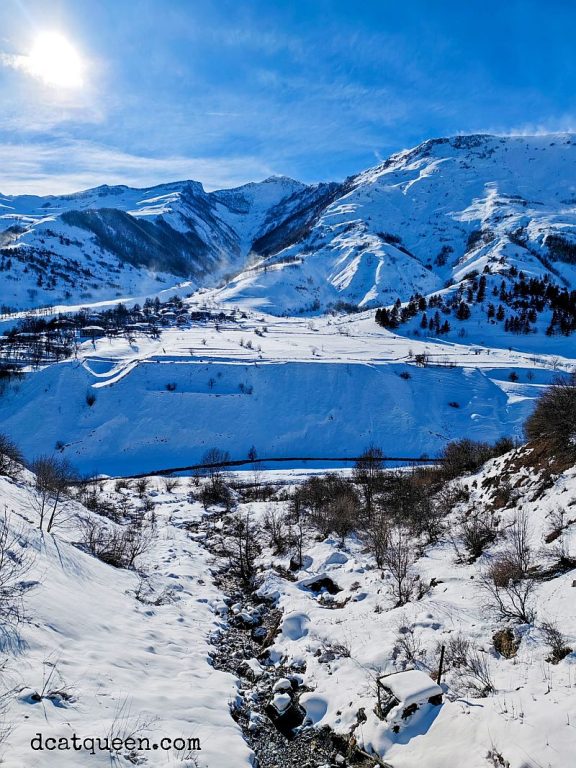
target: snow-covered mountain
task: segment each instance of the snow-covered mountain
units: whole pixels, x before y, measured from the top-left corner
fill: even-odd
[[[467,136],[427,141],[414,149],[396,154],[385,162],[347,181],[338,197],[323,210],[305,236],[276,252],[237,278],[223,290],[222,297],[237,300],[247,298],[267,311],[292,313],[306,309],[322,310],[339,302],[366,307],[390,304],[398,297],[405,301],[415,291],[425,295],[462,280],[467,274],[487,268],[498,274],[513,264],[528,275],[550,273],[573,284],[576,255],[576,139],[569,135],[530,137]]]
[[[185,181],[143,189],[104,186],[71,195],[55,197],[17,196],[0,196],[0,283],[5,308],[21,308],[97,300],[152,293],[186,279],[198,286],[208,284],[243,267],[250,261],[253,244],[284,221],[305,220],[308,211],[331,195],[338,185],[308,186],[284,177],[273,177],[260,183],[207,194],[199,182]]]
[[[185,181],[144,189],[105,186],[61,197],[7,196],[0,198],[0,286],[4,304],[18,308],[145,295],[189,278],[196,287],[225,282],[220,299],[236,303],[245,300],[273,314],[324,311],[340,304],[368,308],[408,299],[412,293],[431,294],[475,271],[503,272],[512,265],[529,275],[551,273],[559,283],[575,283],[576,243],[576,137],[565,134],[528,137],[465,136],[430,140],[344,182],[309,186],[280,176],[234,189],[206,193],[199,182]]]

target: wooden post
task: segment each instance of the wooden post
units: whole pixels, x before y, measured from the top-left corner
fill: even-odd
[[[444,659],[445,649],[445,645],[442,645],[441,647],[438,673],[436,682],[440,686],[443,670]]]

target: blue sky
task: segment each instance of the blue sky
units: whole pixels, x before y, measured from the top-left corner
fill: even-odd
[[[574,94],[576,90],[576,4],[571,0],[485,0],[401,0],[217,0],[2,0],[0,7],[0,191],[5,192],[63,192],[103,183],[148,184],[183,178],[199,179],[209,190],[283,173],[309,182],[341,178],[373,165],[393,152],[434,136],[474,132],[521,133],[576,130]],[[59,30],[75,47],[85,63],[83,87],[67,90],[48,84],[16,64],[30,51],[35,38],[46,30]]]

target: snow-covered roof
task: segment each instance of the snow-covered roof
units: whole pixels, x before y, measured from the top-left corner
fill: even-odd
[[[391,691],[394,696],[402,703],[407,705],[423,701],[433,696],[442,695],[442,688],[437,684],[425,673],[419,670],[409,670],[407,671],[393,674],[380,679],[380,683]]]

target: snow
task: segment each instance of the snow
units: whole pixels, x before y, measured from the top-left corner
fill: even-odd
[[[244,459],[254,444],[261,458],[309,456],[342,458],[358,456],[367,445],[377,441],[388,456],[436,456],[448,440],[464,436],[492,441],[503,435],[522,438],[522,425],[543,385],[575,365],[570,339],[552,339],[541,353],[404,337],[377,327],[372,313],[310,319],[278,318],[246,310],[236,322],[198,323],[164,329],[157,340],[137,333],[132,343],[125,338],[85,340],[75,358],[26,374],[25,378],[7,387],[0,401],[0,421],[29,457],[57,446],[83,473],[134,474],[166,468],[185,467],[200,462],[205,451],[213,446],[229,451],[233,459]],[[191,298],[186,305],[192,310],[208,305],[217,314],[222,308],[204,293],[203,303]],[[417,354],[426,354],[432,362],[425,368],[413,363]],[[86,401],[88,391],[97,397],[91,408]],[[512,371],[519,377],[517,383],[507,380]]]
[[[325,189],[282,178],[208,194],[194,181],[141,190],[105,186],[69,197],[3,197],[0,219],[4,246],[19,252],[48,241],[57,286],[37,286],[37,275],[19,263],[0,273],[3,303],[23,309],[51,303],[68,312],[86,305],[92,329],[98,328],[98,308],[187,292],[186,309],[234,312],[236,321],[198,322],[165,328],[155,340],[133,328],[133,338],[85,340],[73,358],[34,370],[5,386],[0,396],[0,424],[30,458],[57,450],[84,474],[120,476],[184,467],[200,462],[206,449],[216,446],[240,461],[254,445],[264,462],[262,477],[288,488],[341,458],[346,466],[370,444],[378,444],[389,457],[436,456],[452,438],[493,441],[503,435],[519,439],[535,399],[557,374],[576,370],[573,339],[545,336],[543,316],[534,335],[510,336],[474,307],[470,320],[440,340],[417,335],[414,321],[392,333],[376,326],[373,311],[331,316],[324,311],[342,300],[366,308],[422,293],[453,291],[447,283],[489,266],[495,278],[510,263],[530,274],[545,274],[546,238],[552,231],[569,235],[575,226],[576,141],[571,137],[465,137],[424,143],[350,180],[315,212],[296,239],[288,228],[268,257],[251,249],[323,196]],[[291,562],[265,545],[259,564],[258,594],[282,610],[282,620],[266,661],[246,660],[254,678],[261,679],[268,664],[280,667],[273,700],[280,712],[289,706],[290,664],[302,674],[301,702],[309,723],[349,735],[396,768],[453,764],[483,768],[489,750],[501,751],[512,767],[566,768],[573,761],[575,653],[551,665],[541,622],[555,620],[575,648],[574,570],[537,583],[538,623],[516,628],[521,641],[517,657],[505,660],[494,651],[493,634],[503,626],[486,615],[477,582],[483,566],[499,551],[497,543],[476,563],[459,562],[447,538],[422,548],[414,567],[422,585],[436,585],[400,609],[391,597],[389,574],[380,572],[360,538],[308,540],[294,582],[282,576]],[[153,734],[200,737],[203,758],[211,768],[248,768],[253,757],[228,707],[240,695],[237,680],[211,666],[212,641],[221,640],[229,613],[251,624],[253,616],[229,602],[211,580],[214,561],[187,527],[203,514],[185,486],[169,494],[156,479],[150,494],[159,523],[154,546],[141,565],[154,592],[169,597],[156,606],[137,600],[138,574],[103,564],[76,546],[89,511],[73,502],[70,525],[53,536],[38,533],[30,503],[29,474],[17,483],[0,477],[0,503],[34,560],[30,578],[38,584],[26,600],[33,621],[0,632],[4,681],[18,692],[9,702],[8,766],[42,766],[28,747],[34,733],[104,735],[119,718],[145,717]],[[194,232],[206,247],[203,274],[184,281],[171,274],[119,265],[113,252],[96,254],[91,234],[63,223],[62,212],[109,207],[149,221],[163,221],[178,233]],[[404,704],[438,689],[430,678],[439,648],[459,633],[476,646],[492,672],[495,694],[472,699],[451,669],[446,672],[442,707],[424,704],[396,733],[375,715],[375,680],[385,674]],[[534,552],[545,563],[551,515],[561,506],[569,518],[560,542],[573,557],[576,534],[570,511],[576,503],[576,471],[571,467],[537,496],[534,471],[516,468],[509,482],[530,520]],[[463,481],[470,494],[469,511],[489,504],[489,487],[507,467],[502,457]],[[105,765],[109,757],[61,753],[58,766]],[[398,650],[398,635],[408,628],[417,643],[416,666]],[[326,577],[341,589],[332,599],[307,587]],[[51,670],[60,690],[72,693],[37,699]],[[93,274],[70,285],[57,273],[89,266]],[[556,262],[552,266],[573,286],[575,266]],[[239,511],[262,516],[267,503],[240,504]],[[501,528],[511,525],[514,509],[498,509]],[[440,242],[452,249],[443,265],[436,262]],[[492,233],[469,247],[467,238],[475,231]],[[105,480],[105,491],[120,504],[113,480]],[[9,329],[22,314],[3,316],[2,328]],[[509,237],[522,227],[527,247]],[[238,273],[221,287],[215,285],[225,272]],[[150,766],[166,764],[166,757],[149,755]],[[274,458],[292,459],[273,469]],[[25,232],[8,231],[17,222]]]
[[[437,696],[442,694],[442,689],[430,679],[429,675],[419,670],[406,670],[408,671],[393,674],[380,679],[380,684],[388,688],[401,704],[408,706],[414,703],[421,703],[432,697]]]
[[[6,765],[23,768],[53,765],[75,767],[109,765],[108,753],[58,752],[55,764],[53,753],[32,752],[29,741],[38,731],[46,737],[105,737],[113,726],[134,728],[138,722],[150,724],[139,734],[155,741],[163,737],[200,738],[202,750],[198,755],[211,768],[230,768],[230,755],[234,755],[234,766],[251,766],[250,752],[227,708],[237,693],[234,678],[211,667],[209,638],[220,630],[223,598],[211,581],[206,552],[179,525],[199,513],[161,492],[155,498],[160,530],[145,567],[156,594],[167,593],[167,602],[158,606],[138,602],[133,595],[138,586],[138,574],[106,565],[72,545],[78,539],[80,520],[91,515],[77,504],[71,504],[72,523],[65,529],[54,535],[40,534],[34,526],[27,487],[0,477],[0,498],[8,510],[10,527],[21,532],[26,550],[34,554],[32,569],[26,578],[38,583],[27,599],[27,611],[32,620],[15,627],[2,627],[3,688],[21,692],[11,702],[5,718],[13,729],[4,748]],[[51,687],[69,692],[73,700],[63,702],[58,698],[32,701],[29,693],[41,692],[52,669]],[[166,765],[168,754],[145,753],[150,765]]]
[[[353,732],[360,746],[396,768],[422,763],[432,768],[443,768],[448,758],[458,765],[483,768],[488,750],[497,749],[513,768],[534,764],[560,768],[570,765],[573,749],[574,651],[558,664],[551,664],[541,623],[556,620],[571,647],[576,647],[576,621],[573,608],[574,570],[537,583],[537,624],[517,627],[521,641],[517,656],[508,660],[495,653],[491,636],[503,625],[485,613],[476,580],[484,564],[502,546],[496,543],[478,563],[459,563],[447,538],[424,547],[414,566],[422,584],[437,583],[423,597],[398,608],[390,592],[388,575],[379,570],[361,540],[352,534],[342,545],[338,538],[306,538],[302,568],[294,582],[281,576],[276,566],[288,567],[287,556],[274,555],[262,537],[264,550],[259,560],[259,594],[284,612],[267,660],[246,662],[258,679],[270,665],[299,668],[300,700],[309,724],[347,735]],[[158,528],[153,547],[140,564],[155,595],[168,596],[160,604],[142,603],[135,596],[139,581],[137,573],[106,566],[77,547],[81,521],[92,515],[76,502],[70,502],[67,524],[53,535],[39,534],[30,502],[29,475],[16,482],[0,477],[0,502],[7,507],[10,527],[21,531],[21,542],[35,556],[30,579],[39,583],[27,598],[27,609],[33,620],[3,634],[6,663],[3,682],[18,693],[8,701],[7,721],[14,726],[4,749],[10,766],[48,766],[48,760],[28,748],[33,735],[106,735],[123,708],[131,725],[138,717],[150,723],[149,736],[195,736],[202,741],[201,761],[213,768],[250,767],[250,751],[228,709],[240,692],[234,679],[211,666],[211,640],[220,643],[228,615],[242,612],[242,604],[231,605],[211,581],[214,563],[202,546],[204,533],[187,534],[188,523],[199,519],[203,508],[189,498],[186,480],[168,494],[160,479],[152,479],[148,494],[154,502]],[[407,720],[394,710],[384,722],[376,715],[376,678],[389,674],[381,680],[401,700],[401,708],[440,692],[429,676],[437,661],[438,646],[460,633],[487,658],[496,693],[473,698],[463,691],[452,667],[445,670],[443,705],[422,704]],[[576,469],[570,467],[539,495],[535,472],[520,465],[508,478],[530,523],[532,545],[539,562],[546,563],[552,545],[544,543],[552,514],[560,505],[568,511],[561,542],[566,552],[574,554],[576,531],[570,511],[576,497]],[[510,456],[493,459],[479,473],[460,479],[470,492],[468,507],[473,510],[490,502],[491,484],[509,470]],[[303,585],[328,574],[341,588],[332,607]],[[399,626],[413,632],[417,644],[416,669],[407,670],[407,660],[396,648]],[[292,675],[278,674],[272,701],[280,713],[291,704]],[[106,765],[109,756],[61,752],[58,766]],[[297,483],[304,476],[300,470],[265,471],[262,479]],[[106,480],[103,489],[118,506],[121,496],[138,504],[134,489],[115,490],[114,480]],[[52,667],[55,689],[71,695],[37,698]],[[267,503],[240,504],[239,515],[249,510],[258,518],[271,506]],[[516,507],[499,509],[502,530],[511,524]],[[150,766],[166,764],[166,756],[148,755]],[[261,728],[260,715],[250,716],[250,729]],[[446,522],[454,530],[455,518]]]

